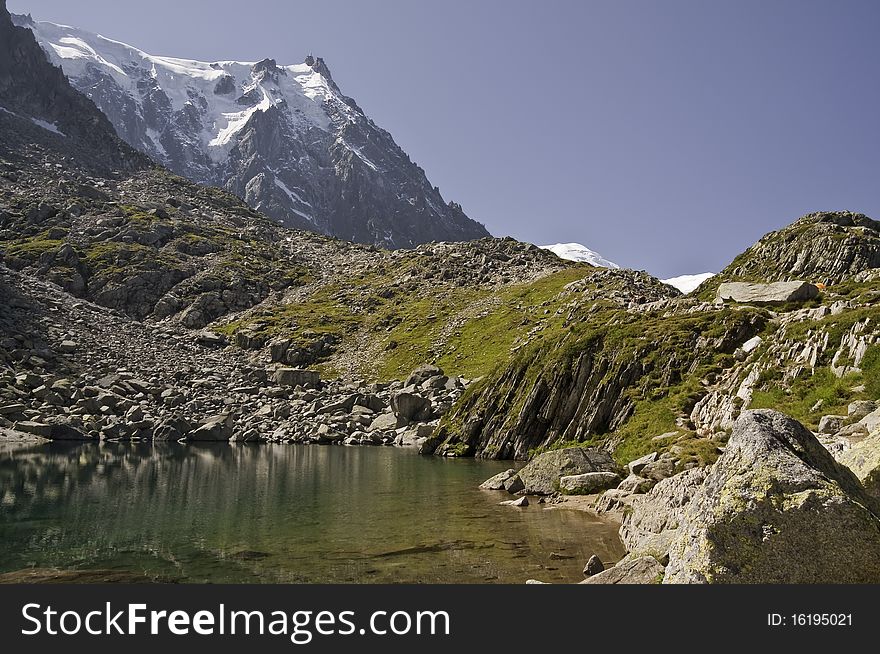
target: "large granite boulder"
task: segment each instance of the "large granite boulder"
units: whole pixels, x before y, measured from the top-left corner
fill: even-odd
[[[742,303],[762,303],[779,304],[789,302],[806,301],[819,296],[819,289],[814,285],[804,281],[791,281],[789,282],[759,283],[743,282],[727,282],[720,285],[717,292],[716,299],[720,301],[732,301]]]
[[[852,472],[835,461],[809,430],[790,418],[772,410],[753,410],[744,412],[737,421],[724,453],[712,468],[683,511],[674,541],[670,545],[664,583],[880,583],[880,526],[875,503]]]
[[[547,452],[537,456],[508,481],[519,480],[522,484],[520,491],[529,494],[548,495],[560,490],[560,481],[561,477],[600,472],[618,473],[618,467],[608,452],[594,448],[572,447]]]
[[[403,391],[393,395],[391,399],[391,407],[394,414],[399,419],[409,422],[413,421],[422,422],[432,419],[432,409],[430,400],[420,395],[410,392]]]
[[[854,445],[837,456],[837,460],[852,471],[860,480],[869,494],[880,501],[880,430]]]
[[[634,496],[631,501],[631,510],[624,513],[620,532],[621,538],[628,552],[639,555],[648,554],[665,561],[671,544],[677,535],[684,511],[705,480],[707,472],[707,468],[693,468],[661,481],[647,494]]]
[[[516,474],[515,469],[510,468],[491,477],[482,483],[478,488],[485,490],[504,490],[504,483]]]

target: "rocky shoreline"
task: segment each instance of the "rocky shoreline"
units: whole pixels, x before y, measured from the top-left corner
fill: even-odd
[[[539,501],[587,511],[620,523],[620,536],[628,554],[608,567],[594,555],[585,563],[583,584],[777,583],[880,583],[880,499],[876,485],[877,466],[846,467],[852,457],[833,456],[814,434],[793,419],[773,410],[753,410],[742,413],[720,458],[709,467],[693,466],[671,475],[676,466],[654,465],[665,461],[654,454],[629,463],[627,479],[600,494],[564,495],[572,478],[605,479],[612,486],[612,476],[621,471],[590,448],[569,448],[540,455],[518,472],[509,470],[486,481],[481,488],[527,496],[540,495]],[[867,443],[875,443],[880,435],[875,424],[880,413],[876,406],[861,421],[874,427]],[[863,445],[859,463],[866,461],[865,451],[877,456],[876,445]]]

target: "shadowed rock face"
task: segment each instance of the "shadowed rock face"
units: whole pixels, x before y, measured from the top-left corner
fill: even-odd
[[[10,149],[23,148],[34,140],[50,138],[59,143],[82,165],[105,171],[135,170],[149,165],[148,159],[132,150],[117,137],[111,124],[90,100],[71,87],[61,70],[51,65],[30,30],[13,25],[4,0],[0,4],[0,142],[7,141]]]
[[[795,421],[773,410],[745,411],[737,422],[724,455],[719,459],[685,509],[669,554],[664,583],[873,583],[880,581],[880,525],[874,503],[852,472],[837,463],[808,430]]]

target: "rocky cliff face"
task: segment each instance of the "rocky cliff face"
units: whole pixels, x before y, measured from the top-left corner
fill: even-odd
[[[343,95],[322,59],[310,57],[302,64],[282,67],[270,58],[259,62],[202,62],[153,56],[134,48],[78,29],[16,17],[18,23],[32,31],[53,63],[62,67],[74,86],[98,105],[125,141],[169,169],[196,182],[225,188],[244,199],[249,205],[286,226],[309,230],[356,242],[375,244],[389,248],[410,247],[430,241],[463,241],[489,236],[484,227],[466,216],[459,205],[445,201],[420,168],[397,146],[390,134],[373,123],[353,100]]]
[[[91,101],[70,87],[61,70],[49,64],[30,31],[13,25],[4,0],[0,6],[0,119],[6,148],[11,151],[25,149],[35,141],[50,140],[76,158],[80,164],[104,171],[130,171],[148,166],[148,160],[136,153],[118,139],[111,124]]]

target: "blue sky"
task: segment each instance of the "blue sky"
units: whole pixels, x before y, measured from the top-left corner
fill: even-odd
[[[151,0],[137,3],[97,0],[8,0],[9,10],[92,30],[157,54],[209,60],[274,58],[281,63],[299,62],[310,52],[325,58],[338,84],[423,167],[434,184],[494,233],[539,243],[580,241],[620,264],[664,276],[720,269],[761,235],[813,210],[852,209],[880,218],[880,2],[795,0],[534,1],[446,0],[224,1]]]

